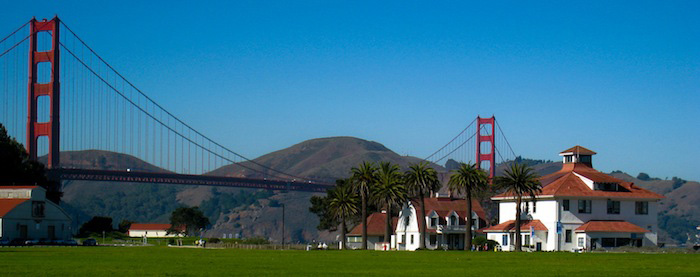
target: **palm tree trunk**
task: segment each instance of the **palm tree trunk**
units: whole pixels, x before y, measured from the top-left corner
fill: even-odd
[[[346,221],[344,215],[341,220],[341,246],[342,250],[346,250],[346,243],[347,239],[346,238]]]
[[[519,195],[517,195],[516,205],[516,209],[515,230],[515,251],[520,253],[521,249],[521,230],[520,232],[521,221],[520,216],[521,218],[521,207],[522,197]]]
[[[465,246],[465,251],[471,251],[472,245],[472,213],[471,190],[467,189],[466,194],[467,209],[466,210],[467,215],[466,216],[466,221]]]
[[[392,231],[391,233],[392,226],[391,209],[391,205],[387,205],[386,212],[386,225],[384,238],[384,242],[386,243],[390,242],[391,238],[390,238]]]
[[[361,197],[362,207],[362,244],[361,248],[364,250],[367,250],[367,202],[366,195],[363,193]]]
[[[420,193],[421,211],[420,217],[422,221],[422,224],[420,228],[421,236],[419,246],[420,249],[426,249],[426,242],[425,244],[426,238],[426,232],[427,234],[426,227],[426,214],[424,198],[424,194]]]

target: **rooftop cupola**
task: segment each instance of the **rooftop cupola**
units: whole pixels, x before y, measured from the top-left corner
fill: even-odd
[[[566,164],[581,163],[586,165],[592,168],[592,156],[597,153],[593,151],[578,145],[561,152],[559,155],[563,157],[563,163]]]

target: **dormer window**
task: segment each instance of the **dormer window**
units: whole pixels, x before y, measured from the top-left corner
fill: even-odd
[[[430,220],[430,227],[435,228],[438,224],[438,218],[436,217],[431,217]]]
[[[619,183],[609,182],[596,182],[595,181],[594,186],[596,190],[607,191],[628,191],[623,187],[618,184]]]
[[[457,225],[459,224],[458,217],[455,215],[453,215],[450,217],[451,225]]]

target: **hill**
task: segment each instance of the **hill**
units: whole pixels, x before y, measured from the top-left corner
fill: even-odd
[[[319,233],[316,227],[318,220],[316,216],[308,211],[311,194],[300,192],[272,192],[234,188],[217,188],[201,186],[181,186],[162,184],[124,184],[77,181],[64,185],[64,200],[66,208],[80,223],[95,215],[110,216],[117,222],[123,219],[137,221],[166,222],[171,211],[179,205],[199,206],[212,221],[212,228],[206,235],[220,237],[224,234],[237,234],[244,237],[259,236],[281,240],[281,204],[285,205],[286,212],[285,225],[285,235],[288,241],[305,241],[319,238],[334,239],[334,234]],[[399,155],[379,143],[350,137],[335,137],[310,140],[261,156],[254,162],[299,176],[331,180],[349,175],[350,168],[364,161],[390,161],[406,167],[411,163],[420,162],[419,158]],[[136,169],[152,172],[165,171],[132,156],[104,151],[91,150],[62,153],[61,160],[65,166],[74,167],[117,170]],[[207,173],[211,175],[261,177],[252,172],[247,172],[242,166],[228,165]],[[432,165],[439,169],[443,167]]]

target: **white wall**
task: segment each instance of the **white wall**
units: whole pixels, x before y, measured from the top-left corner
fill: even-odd
[[[18,205],[5,215],[0,223],[2,224],[2,237],[11,240],[20,237],[20,230],[19,226],[23,225],[27,225],[27,239],[49,239],[49,226],[54,226],[54,231],[55,239],[67,240],[72,238],[72,231],[69,217],[59,206],[49,201],[44,201],[44,217],[32,217],[32,199]],[[33,190],[32,197],[34,197],[37,190]],[[41,192],[37,194],[41,197]],[[36,200],[42,200],[41,198]]]

